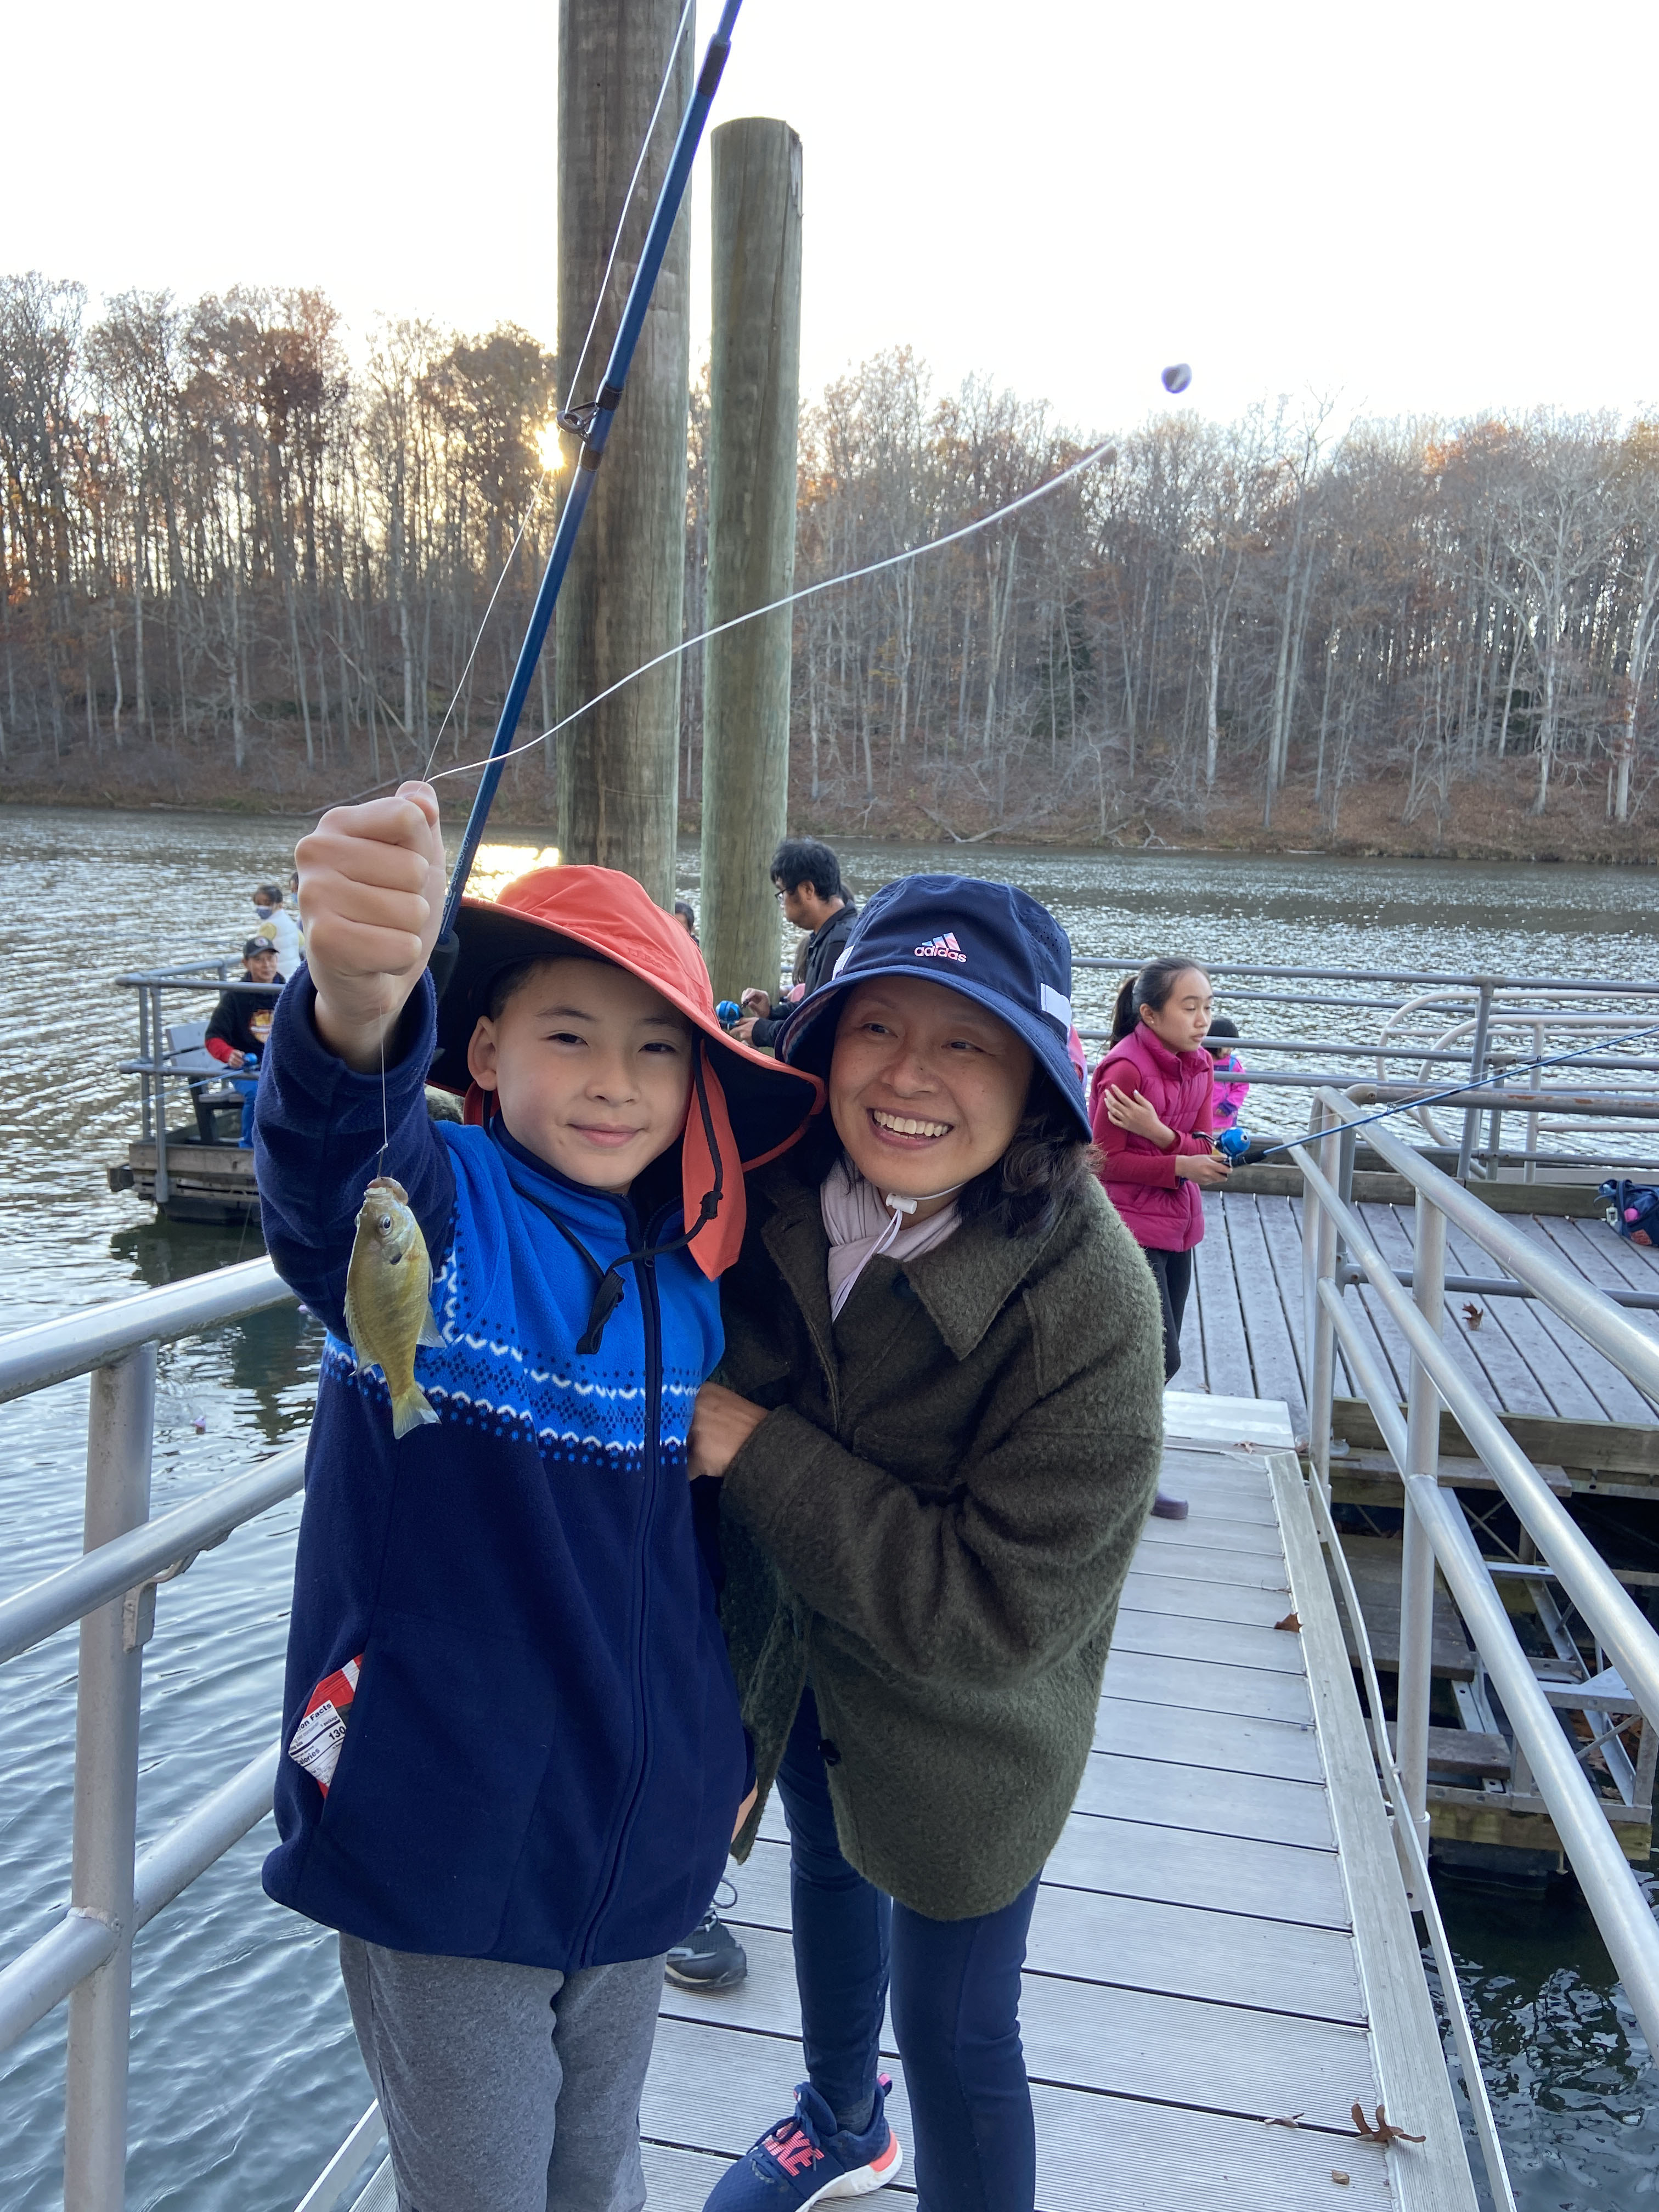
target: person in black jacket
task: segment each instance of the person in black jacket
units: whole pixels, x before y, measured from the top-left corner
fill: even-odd
[[[806,996],[830,978],[856,917],[857,906],[843,886],[837,857],[829,847],[811,839],[790,839],[779,845],[769,871],[787,921],[809,933],[796,955],[793,997]],[[773,1017],[770,994],[762,989],[748,989],[741,995],[745,1018],[731,1032],[741,1041],[769,1048],[781,1028],[783,1016]]]
[[[244,1148],[251,1147],[257,1079],[284,978],[279,972],[276,946],[261,936],[248,939],[243,947],[244,972],[240,982],[272,986],[267,994],[233,989],[222,993],[207,1027],[204,1042],[207,1052],[232,1072],[229,1079],[244,1099],[240,1144]]]

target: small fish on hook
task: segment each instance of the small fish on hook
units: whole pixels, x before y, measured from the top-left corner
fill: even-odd
[[[436,1422],[440,1418],[415,1379],[413,1367],[417,1346],[441,1346],[445,1341],[429,1304],[432,1270],[425,1241],[402,1185],[389,1176],[377,1176],[367,1185],[348,1267],[344,1310],[348,1330],[359,1370],[379,1365],[391,1395],[394,1437],[400,1439],[417,1425]]]

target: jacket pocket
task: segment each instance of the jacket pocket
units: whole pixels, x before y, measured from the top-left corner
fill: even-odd
[[[320,1821],[318,1844],[332,1877],[358,1896],[393,1947],[467,1957],[489,1954],[497,1938],[506,1899],[553,1749],[557,1717],[555,1680],[545,1654],[523,1644],[413,1615],[382,1610],[376,1615],[363,1656],[360,1685]]]

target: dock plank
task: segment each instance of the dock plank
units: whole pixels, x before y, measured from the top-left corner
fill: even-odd
[[[1228,1234],[1228,1215],[1220,1192],[1204,1194],[1206,1235],[1194,1249],[1194,1292],[1201,1322],[1204,1387],[1214,1393],[1254,1398],[1261,1395],[1255,1387]],[[1196,1387],[1194,1382],[1183,1376],[1183,1387]]]
[[[1297,2212],[1333,2202],[1333,2170],[1349,2174],[1342,2202],[1392,2212],[1475,2212],[1455,2111],[1397,1870],[1380,1856],[1387,1826],[1295,1457],[1285,1449],[1253,1455],[1220,1445],[1172,1450],[1164,1479],[1191,1493],[1189,1521],[1150,1522],[1131,1573],[1081,1787],[1038,1890],[1024,1984],[1021,2024],[1038,2126],[1038,2212],[1176,2212],[1212,2202],[1241,2212]],[[785,2113],[804,2070],[790,1936],[787,1831],[772,1802],[727,1915],[750,1959],[747,1980],[724,1993],[664,1988],[660,2033],[641,2116],[653,2204],[696,2212],[727,2161]],[[1386,2100],[1435,2146],[1415,2154],[1368,2148],[1355,2136],[1349,2107]],[[1339,1839],[1393,1899],[1357,1900],[1338,1852]],[[889,2026],[894,2125],[908,2142],[911,2117]],[[1293,1592],[1301,1633],[1276,1629]],[[891,2193],[914,2197],[915,2174],[905,2171]],[[1416,1973],[1415,1993],[1389,1986]],[[1296,2129],[1261,2124],[1296,2114]]]
[[[1247,1718],[1237,1715],[1119,1698],[1108,1692],[1098,1707],[1094,1741],[1096,1751],[1124,1758],[1142,1758],[1169,1765],[1213,1768],[1217,1772],[1255,1775],[1318,1784],[1323,1779],[1316,1737],[1310,1723]]]
[[[1189,1613],[1166,1613],[1127,1606],[1120,1612],[1114,1638],[1114,1650],[1157,1656],[1190,1658],[1301,1675],[1303,1668],[1293,1632],[1277,1630],[1273,1624],[1257,1625],[1199,1617]]]
[[[1212,1549],[1220,1547],[1228,1552],[1255,1559],[1279,1560],[1281,1555],[1275,1527],[1234,1518],[1218,1510],[1182,1521],[1154,1517],[1147,1522],[1142,1540],[1143,1554],[1161,1559],[1191,1548]]]
[[[1121,1602],[1124,1613],[1130,1610],[1165,1614],[1188,1614],[1214,1621],[1237,1621],[1270,1628],[1287,1611],[1285,1589],[1275,1590],[1258,1585],[1215,1584],[1148,1571],[1134,1571],[1127,1577]]]
[[[1052,1855],[1043,1877],[1056,1885],[1094,1888],[1108,1893],[1297,1921],[1301,1924],[1345,1929],[1350,1925],[1346,1894],[1334,1851],[1155,1827],[1144,1820],[1073,1815]]]
[[[1208,1834],[1333,1849],[1335,1838],[1323,1784],[1244,1771],[1228,1773],[1199,1765],[1097,1752],[1090,1756],[1075,1802],[1078,1811],[1120,1818],[1129,1815],[1147,1823]]]
[[[1264,2129],[1259,2123],[1111,2094],[1090,2094],[1040,2081],[1032,2085],[1038,2149],[1037,2212],[1085,2206],[1108,2212],[1164,2212],[1203,2201],[1218,2178],[1224,2176],[1230,2212],[1285,2212],[1285,2206],[1327,2201],[1331,2164],[1340,2158],[1352,2177],[1344,2205],[1378,2212],[1391,2205],[1383,2160],[1315,2130]],[[708,2191],[733,2155],[788,2109],[793,2084],[805,2071],[799,2042],[780,2039],[759,2047],[746,2039],[744,2061],[734,2067],[730,2045],[739,2038],[716,2027],[664,2021],[641,2114],[652,2212],[700,2212]],[[889,2110],[907,2154],[914,2140],[902,2063],[894,2059]],[[908,2160],[888,2193],[895,2199],[915,2199],[915,2175]]]
[[[1307,1721],[1311,1716],[1305,1685],[1299,1675],[1291,1676],[1264,1668],[1152,1656],[1115,1648],[1106,1667],[1105,1691],[1111,1698],[1271,1720]]]

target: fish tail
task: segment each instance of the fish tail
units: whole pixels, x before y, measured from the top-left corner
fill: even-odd
[[[411,1379],[408,1387],[392,1396],[392,1406],[394,1438],[400,1439],[417,1426],[437,1422],[440,1418],[419,1385]]]

